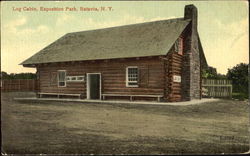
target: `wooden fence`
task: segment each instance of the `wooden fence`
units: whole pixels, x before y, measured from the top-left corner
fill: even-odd
[[[202,80],[203,96],[208,97],[216,97],[231,98],[232,96],[232,82],[229,80],[220,80],[208,79],[204,79]]]
[[[232,94],[232,84],[230,80],[220,80],[208,79],[204,79],[202,80],[203,96],[208,97],[224,97],[231,98]],[[37,82],[37,80],[33,79],[18,79],[16,80],[1,80],[1,90],[4,91],[36,91],[38,87]]]
[[[8,91],[6,92],[11,91],[36,91],[37,87],[37,80],[31,79],[18,79],[14,80],[1,80],[1,91]]]

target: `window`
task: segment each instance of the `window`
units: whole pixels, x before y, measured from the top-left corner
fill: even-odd
[[[84,81],[84,77],[86,76],[67,76],[67,78],[66,78],[68,82],[75,82]]]
[[[184,38],[180,37],[176,40],[175,45],[175,52],[176,52],[181,55],[183,54],[183,39]]]
[[[66,71],[64,70],[59,70],[58,73],[58,86],[61,87],[65,87],[66,85],[66,80],[65,82],[66,76]]]
[[[138,87],[138,73],[139,75],[138,71],[138,67],[127,67],[126,70],[126,86],[129,87]]]

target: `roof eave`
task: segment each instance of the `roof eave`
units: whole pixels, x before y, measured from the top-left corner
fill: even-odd
[[[198,35],[198,43],[200,54],[200,60],[202,64],[203,68],[208,68],[208,64],[204,53],[202,45],[200,40],[199,33]]]

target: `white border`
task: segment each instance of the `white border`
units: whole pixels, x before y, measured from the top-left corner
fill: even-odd
[[[87,86],[87,99],[90,99],[90,90],[89,79],[89,75],[99,74],[100,76],[100,80],[99,78],[100,84],[99,83],[100,96],[99,94],[100,98],[99,97],[100,101],[102,96],[101,93],[101,87],[102,89],[101,85],[101,81],[102,83],[101,78],[101,73],[87,73],[87,79],[86,77],[87,82],[86,80]]]

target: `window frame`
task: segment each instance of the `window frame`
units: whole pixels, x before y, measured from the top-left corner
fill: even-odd
[[[67,73],[66,70],[58,70],[57,73],[58,87],[66,87],[67,85],[66,86],[67,79],[66,81],[67,77]],[[65,77],[64,81],[59,81],[59,72],[65,72]],[[60,82],[64,82],[64,86],[60,86],[60,84],[59,86]]]
[[[84,82],[85,78],[85,76],[83,75],[79,75],[81,76],[66,76],[66,81],[69,82]],[[82,77],[82,80],[78,80],[79,77]],[[72,80],[72,78],[75,78],[75,80]],[[69,77],[69,81],[68,79]]]
[[[139,70],[138,66],[130,66],[126,67],[126,87],[139,87]],[[137,81],[129,81],[129,73],[128,73],[130,68],[136,68],[137,70]],[[134,82],[138,84],[135,85],[131,85],[128,83],[132,82],[133,83]]]

